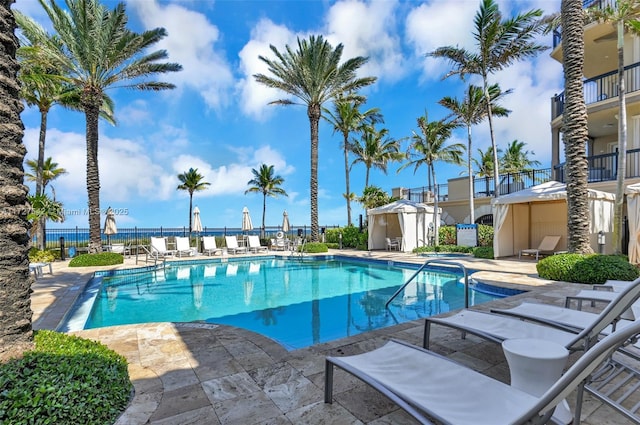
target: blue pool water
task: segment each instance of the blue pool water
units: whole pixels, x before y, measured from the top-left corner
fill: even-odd
[[[124,274],[103,278],[101,284],[95,287],[96,296],[83,328],[87,329],[115,325],[151,322],[177,322],[200,321],[236,326],[254,331],[276,340],[289,349],[296,349],[464,307],[464,288],[460,281],[462,275],[445,270],[425,271],[397,297],[387,310],[384,305],[391,295],[415,272],[416,268],[402,267],[392,263],[342,259],[312,260],[308,258],[295,260],[267,257],[245,261],[222,262],[218,259],[210,262],[170,263],[164,269],[139,273],[132,270]],[[495,299],[499,296],[473,291],[470,295],[470,305]]]

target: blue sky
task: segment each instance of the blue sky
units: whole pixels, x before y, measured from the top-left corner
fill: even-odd
[[[274,166],[289,197],[267,198],[266,225],[280,225],[285,209],[294,227],[310,224],[309,187],[309,125],[305,106],[268,106],[269,101],[288,97],[283,93],[258,85],[251,75],[268,72],[258,55],[270,56],[270,43],[280,50],[296,44],[296,38],[320,33],[334,45],[344,44],[344,57],[369,56],[369,61],[359,75],[378,77],[378,81],[363,92],[368,97],[367,107],[379,107],[392,138],[409,137],[416,128],[416,119],[427,111],[430,119],[440,119],[448,113],[436,102],[444,96],[463,97],[464,85],[457,77],[442,81],[450,65],[444,61],[424,57],[426,53],[446,44],[474,48],[470,29],[480,0],[424,1],[285,1],[131,0],[126,2],[132,31],[164,27],[169,35],[156,47],[167,50],[170,61],[181,63],[184,71],[158,77],[177,85],[174,90],[159,93],[112,90],[108,94],[115,100],[117,127],[100,122],[99,161],[101,184],[101,210],[111,206],[121,213],[116,217],[119,227],[188,227],[188,193],[176,190],[178,174],[194,166],[212,186],[194,195],[194,204],[200,208],[204,227],[240,227],[243,207],[248,207],[256,228],[262,219],[262,195],[244,194],[253,169],[264,163]],[[550,97],[562,90],[562,66],[549,57],[549,49],[533,60],[518,63],[491,78],[504,89],[514,89],[502,104],[513,111],[508,118],[495,119],[498,145],[503,146],[515,139],[526,142],[544,168],[550,166]],[[49,223],[49,227],[88,227],[88,217],[80,213],[87,207],[84,114],[54,107],[49,114],[46,153],[69,172],[53,183],[57,197],[71,213],[63,224]],[[321,120],[319,158],[319,225],[346,225],[345,187],[341,137]],[[389,192],[395,187],[418,187],[426,184],[426,167],[414,173],[411,166],[397,174],[398,164],[389,164],[388,175],[372,169],[369,182]],[[23,111],[27,159],[36,157],[40,115],[34,107]],[[538,6],[548,13],[558,12],[560,1],[498,1],[504,15]],[[36,0],[17,0],[15,7],[47,26],[44,13]],[[487,122],[473,128],[474,150],[490,146]],[[461,175],[465,168],[441,163],[436,168],[439,183]],[[361,195],[365,177],[365,167],[358,163],[351,171],[351,190]],[[450,142],[466,143],[466,129],[459,129]],[[364,211],[355,203],[354,220]],[[550,46],[550,35],[539,40]],[[113,7],[115,2],[103,1]]]

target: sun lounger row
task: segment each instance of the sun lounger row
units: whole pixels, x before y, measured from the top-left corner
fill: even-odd
[[[554,408],[574,390],[578,388],[575,411],[575,423],[579,423],[584,389],[612,406],[633,423],[640,423],[632,390],[613,398],[610,382],[612,376],[619,377],[620,381],[615,389],[640,386],[640,373],[632,367],[639,358],[623,346],[635,344],[640,331],[640,320],[626,320],[620,317],[640,299],[640,279],[621,287],[602,311],[596,314],[541,304],[525,303],[512,309],[483,312],[466,309],[447,317],[430,317],[425,320],[423,348],[392,340],[381,348],[362,354],[346,357],[330,357],[326,359],[325,382],[325,402],[332,403],[333,367],[337,366],[364,381],[381,392],[422,423],[430,423],[431,418],[444,423],[461,424],[546,423],[554,413]],[[433,325],[445,326],[498,343],[526,338],[543,341],[567,351],[583,351],[581,358],[570,368],[547,390],[540,394],[533,395],[495,380],[429,351],[431,329]],[[611,357],[616,351],[627,356]]]
[[[167,246],[166,238],[162,237],[151,237],[151,255],[155,258],[163,258],[171,256],[192,256],[197,254],[197,248],[190,246],[188,237],[175,237],[176,249],[168,249]],[[255,253],[268,251],[268,247],[260,244],[260,238],[256,235],[252,235],[247,238],[248,242],[248,246],[239,246],[236,236],[226,236],[225,239],[227,253],[238,254],[251,252]],[[218,248],[216,244],[216,238],[213,236],[202,236],[203,246],[203,253],[207,255],[223,254],[224,248]]]

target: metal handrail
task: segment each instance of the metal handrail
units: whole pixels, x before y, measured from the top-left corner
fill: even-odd
[[[465,308],[469,308],[469,284],[468,273],[466,267],[462,264],[458,262],[447,261],[436,259],[429,259],[405,282],[389,299],[385,304],[385,307],[387,310],[389,305],[396,296],[404,290],[406,286],[418,276],[428,265],[436,263],[443,265],[452,266],[456,266],[462,270],[464,275],[465,306]]]

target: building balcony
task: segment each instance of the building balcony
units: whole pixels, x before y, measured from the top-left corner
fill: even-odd
[[[585,103],[588,105],[618,97],[618,76],[617,69],[603,74],[602,74],[584,81],[584,90]],[[640,61],[624,68],[625,83],[626,93],[629,94],[635,92],[640,91]],[[564,107],[565,99],[564,92],[563,92],[551,98],[552,106],[552,120],[562,115],[564,111]]]
[[[591,156],[587,158],[588,166],[588,182],[593,183],[611,181],[617,179],[618,156],[618,152]],[[627,151],[625,179],[640,177],[640,149],[633,149]],[[559,181],[564,183],[566,178],[565,167],[565,162],[554,166],[555,180]]]
[[[583,0],[583,9],[587,9],[593,7],[600,9],[604,9],[608,5],[615,8],[616,0]],[[560,27],[553,30],[553,50],[560,45],[562,41],[562,32]]]

